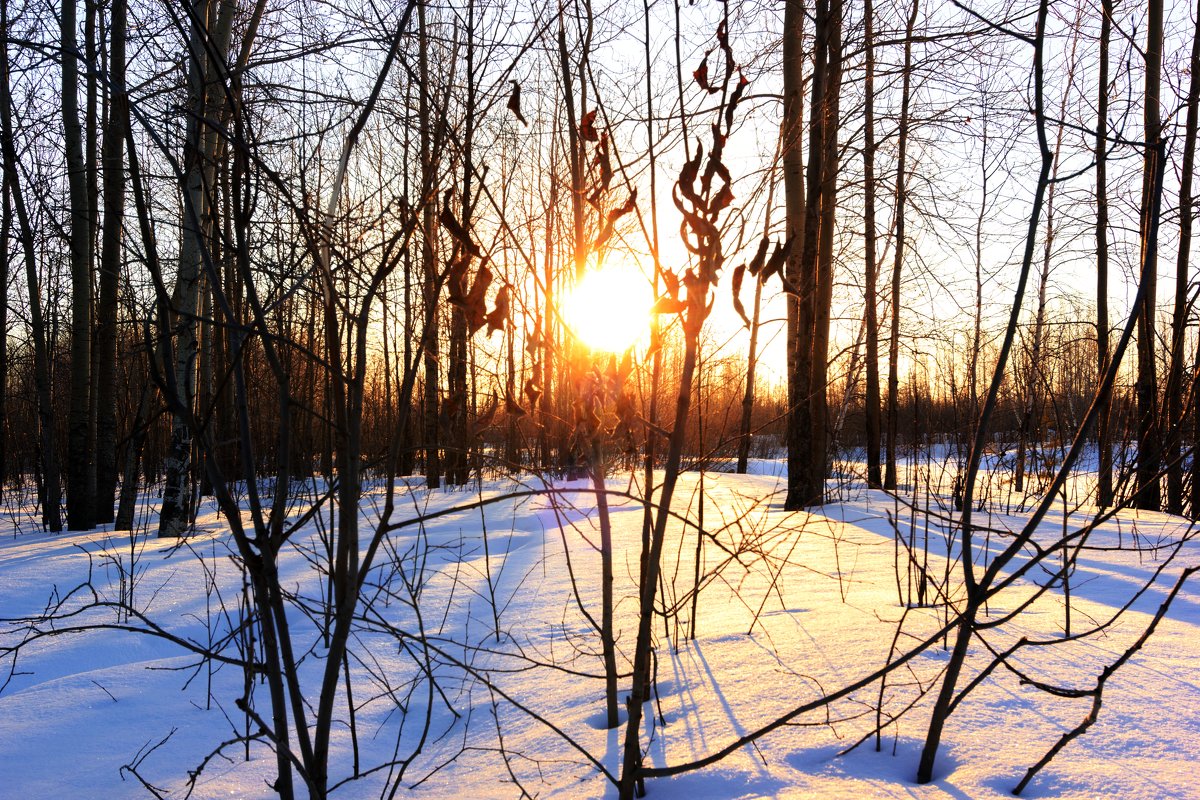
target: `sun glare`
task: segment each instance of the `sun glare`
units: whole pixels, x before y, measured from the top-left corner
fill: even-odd
[[[653,301],[651,290],[644,276],[637,270],[629,266],[615,264],[588,271],[566,298],[563,309],[566,324],[582,343],[593,350],[617,353],[623,352],[637,342],[649,329],[649,316]]]

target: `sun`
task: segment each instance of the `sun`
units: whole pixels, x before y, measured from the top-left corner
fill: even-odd
[[[644,275],[634,267],[622,264],[612,264],[588,271],[566,297],[563,303],[563,318],[575,337],[591,350],[620,353],[628,349],[647,333],[653,300],[651,288]]]

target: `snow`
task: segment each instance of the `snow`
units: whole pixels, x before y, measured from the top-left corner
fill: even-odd
[[[400,768],[371,769],[419,751],[403,771],[397,796],[603,798],[616,793],[581,750],[618,775],[624,730],[603,729],[603,671],[598,638],[580,607],[599,619],[599,534],[594,498],[586,482],[558,483],[554,494],[539,493],[542,484],[496,480],[468,490],[434,491],[402,484],[398,514],[447,513],[390,533],[363,595],[371,604],[349,646],[357,741],[351,736],[344,693],[337,701],[330,773],[339,797],[379,797]],[[274,755],[263,741],[219,747],[246,731],[241,668],[202,660],[177,642],[139,632],[151,624],[200,648],[239,630],[241,582],[229,533],[214,505],[203,506],[196,534],[183,544],[105,531],[47,537],[14,516],[0,523],[0,647],[23,646],[0,656],[0,783],[0,797],[151,797],[141,779],[169,798],[187,795],[189,773],[204,763],[191,797],[273,798]],[[645,719],[646,766],[663,767],[702,758],[802,706],[860,681],[936,634],[945,621],[944,608],[919,604],[919,566],[925,566],[929,600],[948,573],[950,596],[961,600],[961,551],[939,525],[948,496],[935,473],[933,494],[903,486],[897,498],[843,480],[822,513],[784,512],[778,462],[755,461],[750,475],[682,474],[676,511],[696,519],[703,484],[705,540],[694,639],[690,639],[696,532],[675,521],[668,532],[661,602],[679,613],[656,620],[657,692]],[[881,694],[878,681],[806,713],[702,770],[647,781],[648,797],[687,800],[747,798],[983,798],[1008,796],[1029,767],[1088,714],[1091,697],[1055,697],[997,668],[957,708],[947,725],[932,784],[915,784],[916,766],[946,653],[940,639],[888,675],[883,698],[880,752],[872,736]],[[1124,510],[1094,529],[1070,579],[1072,633],[1106,622],[1095,635],[1061,643],[1068,610],[1053,560],[1016,580],[987,603],[985,640],[998,651],[1026,638],[1057,643],[1022,648],[1012,661],[1028,678],[1084,690],[1140,636],[1184,569],[1200,563],[1200,550],[1185,519]],[[1199,798],[1194,751],[1200,740],[1200,590],[1186,583],[1151,639],[1108,681],[1097,723],[1063,749],[1026,787],[1025,797]],[[296,596],[288,609],[305,683],[315,693],[323,667],[321,633],[323,526],[311,521],[296,534],[280,563],[281,583]],[[643,513],[634,476],[611,477],[618,667],[627,674],[636,632],[635,588]],[[997,501],[976,520],[994,531],[979,541],[996,554],[1028,515],[1020,503]],[[1076,531],[1095,515],[1071,487],[1066,530]],[[371,486],[360,509],[364,532],[378,519],[382,488]],[[1045,545],[1065,530],[1059,502],[1034,537]],[[959,686],[965,686],[991,659],[976,640]],[[38,625],[39,639],[21,619],[40,614],[50,603],[71,615]],[[266,685],[253,686],[253,706],[270,719]],[[134,619],[117,615],[132,575]],[[224,652],[236,658],[245,640],[235,635]],[[916,545],[911,563],[895,532]]]

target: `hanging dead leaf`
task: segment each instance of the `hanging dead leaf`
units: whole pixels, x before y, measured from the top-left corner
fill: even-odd
[[[491,271],[484,262],[478,270],[473,284],[462,305],[466,313],[469,334],[473,335],[487,322],[486,302],[486,293],[492,281],[493,276]]]
[[[783,276],[783,269],[791,250],[794,239],[790,236],[784,243],[780,244],[777,243],[775,249],[762,272],[761,280],[765,282],[772,276],[776,274]]]
[[[489,337],[497,331],[503,331],[509,320],[510,306],[510,299],[509,288],[507,284],[500,288],[497,294],[493,311],[487,314],[486,319]]]
[[[765,236],[760,241],[758,248],[748,267],[750,274],[757,277],[765,262],[767,250],[770,243],[769,237]]]
[[[726,21],[722,19],[718,26],[716,36],[720,48],[725,56],[725,73],[724,80],[727,84],[735,68],[733,53],[728,38]]]
[[[615,223],[618,219],[636,208],[636,201],[637,191],[635,187],[626,202],[620,206],[609,211],[606,217],[605,224],[593,245],[595,249],[598,249],[608,241],[614,231]]]
[[[470,258],[468,254],[462,253],[451,261],[447,270],[447,298],[450,303],[461,306],[466,302],[466,278],[470,263]]]
[[[700,205],[700,199],[695,189],[695,185],[704,151],[702,144],[697,143],[696,151],[692,159],[684,163],[680,171],[676,186],[683,195],[694,203]],[[675,205],[679,206],[678,200]]]
[[[574,420],[572,435],[577,442],[585,446],[600,429],[601,419],[595,408],[594,402],[589,398],[579,398],[572,404]]]
[[[521,110],[521,103],[520,94],[521,88],[519,84],[516,80],[509,80],[513,87],[507,104],[507,108],[514,113],[519,122],[523,125],[528,126],[528,123]]]
[[[666,296],[674,298],[678,296],[680,285],[680,281],[677,275],[671,270],[663,267],[660,271],[663,279],[666,285]]]
[[[595,122],[597,114],[597,109],[592,109],[584,114],[579,126],[579,135],[586,141],[595,142],[599,140],[599,135],[595,126]]]
[[[544,340],[541,334],[541,317],[539,316],[535,323],[535,329],[533,333],[527,336],[527,342],[524,349],[531,354],[536,354],[543,344]]]
[[[531,407],[536,406],[538,401],[543,393],[541,387],[530,377],[526,382],[524,388],[524,394],[527,398]]]
[[[740,296],[744,275],[746,271],[746,266],[742,263],[733,271],[731,291],[732,289],[732,295],[733,307],[743,321],[746,328],[751,328],[751,322],[747,316],[742,302]]]
[[[658,314],[671,314],[680,313],[687,308],[687,302],[671,297],[663,297],[656,301],[651,309],[651,313]]]
[[[504,401],[505,403],[505,412],[512,416],[521,417],[526,416],[527,412],[512,396],[506,389]]]
[[[450,233],[468,253],[477,258],[482,256],[482,252],[472,239],[468,231],[462,226],[454,215],[451,209],[452,190],[445,190],[443,202],[443,208],[439,220],[442,227]]]
[[[749,81],[744,74],[739,72],[739,80],[725,108],[725,122],[727,131],[732,129],[734,113],[738,105],[741,101]]]
[[[733,194],[728,185],[723,185],[710,202],[709,207],[709,213],[715,217],[716,214],[730,205],[733,199]]]
[[[609,211],[608,218],[610,221],[614,221],[622,216],[631,212],[636,208],[637,189],[635,186],[631,192],[625,203],[618,207]]]
[[[598,143],[596,156],[594,164],[600,169],[599,183],[596,192],[598,195],[609,188],[613,172],[609,155],[609,137],[607,133],[602,133]]]
[[[693,77],[696,83],[706,92],[712,94],[719,90],[710,85],[708,77],[708,59],[709,51],[706,51],[699,66],[693,72]]]

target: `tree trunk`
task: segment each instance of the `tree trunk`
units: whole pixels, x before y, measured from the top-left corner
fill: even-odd
[[[1097,96],[1097,126],[1095,143],[1096,177],[1097,303],[1096,332],[1097,338],[1097,379],[1102,378],[1109,365],[1108,265],[1107,129],[1109,66],[1109,48],[1112,24],[1113,0],[1101,0],[1102,14],[1099,48],[1099,74]],[[1100,508],[1107,508],[1113,504],[1112,445],[1110,434],[1111,397],[1102,397],[1097,423],[1098,472],[1098,490],[1097,503]]]
[[[1055,203],[1059,163],[1065,126],[1061,123],[1057,125],[1050,181],[1047,192],[1042,266],[1039,275],[1037,304],[1027,367],[1023,381],[1026,400],[1020,418],[1013,488],[1018,493],[1024,492],[1027,469],[1027,455],[1038,451],[1042,432],[1042,414],[1041,391],[1046,372],[1043,363],[1043,352],[1046,336],[1046,311],[1048,279],[1052,264],[1056,230]],[[1073,87],[1075,64],[1075,54],[1079,36],[1072,36],[1066,80],[1066,86],[1058,112],[1058,120],[1065,119],[1067,99]],[[1080,21],[1077,17],[1073,30],[1078,30]]]
[[[441,484],[441,463],[439,449],[439,325],[436,307],[438,302],[438,268],[434,246],[437,229],[435,205],[437,196],[436,166],[433,161],[432,146],[432,127],[428,123],[420,126],[420,141],[423,203],[422,234],[423,296],[427,317],[432,322],[425,341],[423,418],[424,472],[428,489],[438,489]],[[417,4],[420,87],[419,106],[421,119],[428,121],[430,112],[428,44],[425,15],[425,1]]]
[[[787,0],[784,11],[783,62],[784,109],[781,132],[787,226],[787,234],[792,244],[786,270],[789,281],[799,294],[788,296],[787,353],[788,406],[787,419],[787,447],[788,491],[785,508],[796,509],[806,506],[811,428],[809,414],[811,363],[811,332],[814,298],[813,277],[804,258],[807,213],[803,150],[803,85],[805,4],[803,0]],[[824,17],[819,17],[812,83],[813,104],[818,102],[820,86],[825,72],[821,47]]]
[[[468,351],[470,339],[464,308],[455,305],[451,313],[448,374],[449,394],[449,412],[447,416],[447,481],[450,485],[461,486],[468,484],[470,469],[469,451],[473,440],[468,428]],[[473,208],[472,180],[474,167],[473,146],[477,100],[474,27],[475,3],[468,0],[465,55],[466,71],[466,91],[464,115],[465,129],[462,138],[462,166],[461,221],[465,230],[470,231]]]
[[[874,87],[875,58],[874,51],[874,17],[872,0],[864,0],[864,38],[865,64],[864,87],[865,96],[864,143],[864,250],[865,270],[864,285],[866,356],[865,396],[864,400],[867,471],[868,486],[875,488],[882,486],[880,455],[880,402],[877,301],[878,272],[876,230],[875,150],[874,111],[875,98]]]
[[[84,145],[89,239],[88,248],[88,270],[90,283],[97,280],[99,244],[98,234],[100,230],[98,140],[100,129],[100,113],[98,72],[100,68],[98,49],[98,21],[100,0],[84,0],[85,15],[84,30],[84,55],[86,60]],[[98,366],[96,352],[96,286],[93,282],[91,293],[90,351],[88,421],[86,444],[88,457],[85,481],[93,527],[100,521],[97,517],[97,480]]]
[[[1054,157],[1046,138],[1044,106],[1044,74],[1043,55],[1049,0],[1040,0],[1033,43],[1032,88],[1034,95],[1033,114],[1041,159],[1025,239],[1020,273],[1002,343],[971,448],[964,478],[960,529],[962,577],[966,595],[963,609],[958,618],[955,640],[931,714],[917,773],[917,783],[927,783],[933,779],[933,770],[945,725],[954,703],[958,681],[974,634],[977,614],[986,599],[989,582],[1003,564],[998,558],[985,565],[983,579],[976,579],[972,515],[974,503],[974,490],[984,450],[987,429],[995,410],[1019,323],[1022,303],[1032,265],[1041,215]],[[1011,547],[1003,554],[1010,558],[1016,551]],[[1036,519],[1025,530],[1032,531],[1036,526]]]
[[[1186,103],[1187,108],[1179,196],[1180,230],[1176,266],[1176,280],[1172,324],[1170,367],[1165,391],[1168,407],[1168,425],[1165,456],[1167,464],[1167,511],[1174,514],[1183,514],[1184,498],[1182,430],[1185,422],[1185,389],[1183,382],[1188,301],[1188,286],[1192,232],[1194,217],[1194,201],[1192,191],[1195,162],[1198,116],[1200,109],[1200,21],[1194,33],[1190,61],[1190,80]],[[1196,517],[1196,508],[1191,508],[1192,515]]]
[[[567,117],[568,168],[570,172],[571,240],[573,269],[570,277],[571,285],[577,285],[585,273],[590,243],[585,232],[585,216],[584,201],[586,177],[586,145],[580,133],[581,122],[587,114],[587,56],[590,45],[591,17],[587,18],[582,39],[577,45],[580,60],[573,64],[568,49],[564,16],[560,14],[558,33],[559,57],[564,107]],[[565,337],[566,357],[559,362],[564,374],[560,385],[564,387],[578,387],[579,343],[569,334]],[[573,464],[575,458],[586,454],[576,453],[565,430],[559,430],[559,459]],[[579,81],[578,109],[573,68],[577,71]]]
[[[686,334],[685,348],[676,403],[674,425],[669,442],[659,506],[652,534],[650,550],[646,557],[644,574],[640,589],[638,627],[634,655],[632,692],[628,702],[628,714],[623,747],[623,764],[618,796],[623,800],[632,800],[641,767],[640,731],[644,701],[649,698],[651,627],[655,611],[654,604],[661,572],[661,560],[670,508],[679,474],[688,418],[691,405],[691,394],[697,358],[697,336]]]
[[[67,509],[68,530],[85,530],[93,527],[94,498],[89,490],[89,471],[95,466],[88,445],[90,424],[92,288],[90,263],[91,235],[87,188],[88,180],[83,147],[83,135],[78,96],[78,61],[76,0],[63,0],[60,18],[60,28],[62,48],[61,98],[70,211],[71,315],[71,339],[70,396],[68,424]]]
[[[736,474],[745,474],[748,467],[748,459],[752,436],[752,423],[755,395],[755,385],[758,362],[758,344],[761,322],[762,281],[756,276],[752,314],[749,327],[750,337],[747,353],[747,371],[741,408]],[[778,150],[770,168],[763,226],[763,242],[769,238],[777,177],[776,170],[779,164],[781,154]],[[782,136],[778,142],[782,148]]]
[[[3,170],[0,180],[0,201],[2,208],[0,215],[0,296],[7,297],[8,293],[10,273],[10,258],[9,241],[12,231],[12,210],[7,171]],[[4,496],[5,487],[9,473],[8,454],[8,408],[7,377],[0,377],[0,499]],[[8,335],[0,335],[0,376],[9,375]],[[0,302],[0,332],[8,332],[8,302]],[[0,35],[6,33],[0,29]]]
[[[403,255],[403,369],[398,372],[406,376],[411,368],[415,372],[416,367],[413,350],[413,339],[418,335],[415,329],[414,298],[414,286],[416,282],[413,261],[413,247],[407,242]],[[400,421],[397,433],[399,454],[398,472],[402,475],[412,475],[415,467],[416,444],[418,437],[414,434],[413,411],[411,407],[404,406],[397,409]],[[411,163],[411,151],[412,143],[410,126],[404,126],[403,157],[406,163]],[[410,176],[411,170],[403,169],[403,197],[411,197]],[[408,81],[406,86],[405,107],[411,108],[412,81]],[[397,397],[401,404],[411,403],[411,396],[407,397],[398,388]]]
[[[838,166],[838,133],[840,122],[840,93],[842,69],[842,0],[830,0],[829,8],[826,86],[822,102],[821,146],[823,150],[818,174],[810,173],[810,180],[820,179],[819,219],[816,230],[817,246],[815,264],[816,290],[813,323],[810,390],[810,420],[812,425],[808,495],[816,505],[823,505],[825,498],[825,479],[828,473],[829,419],[828,394],[828,358],[830,334],[833,278],[833,249],[836,220]],[[806,242],[811,231],[806,231]]]
[[[128,112],[125,78],[126,56],[127,0],[112,0],[110,12],[109,84],[111,97],[103,144],[104,211],[99,280],[99,295],[96,310],[97,417],[96,428],[96,523],[113,522],[113,509],[117,480],[116,372],[118,296],[121,262],[121,246],[125,196],[125,177],[123,165],[124,143]]]
[[[747,371],[742,402],[736,470],[736,474],[746,474],[748,467],[748,460],[752,434],[752,419],[755,395],[755,380],[757,364],[757,350],[760,327],[762,289],[762,280],[756,280],[747,357]]]
[[[1157,511],[1161,505],[1159,472],[1162,462],[1162,451],[1155,356],[1157,277],[1157,220],[1153,219],[1159,162],[1165,155],[1161,134],[1161,116],[1160,103],[1163,36],[1163,0],[1149,0],[1145,51],[1146,75],[1144,102],[1144,133],[1143,186],[1139,232],[1141,256],[1140,279],[1144,284],[1142,313],[1139,317],[1137,357],[1136,402],[1138,441],[1137,446],[1135,507]]]
[[[572,245],[574,272],[573,280],[577,281],[582,277],[586,265],[587,249],[584,232],[584,147],[578,130],[579,120],[586,112],[586,93],[581,99],[577,117],[575,104],[574,83],[566,38],[565,24],[560,15],[558,38],[564,105],[567,114],[568,138],[568,161],[571,177]],[[580,48],[586,58],[587,45],[585,41]],[[582,92],[586,89],[586,81],[580,86]]]
[[[150,385],[143,387],[125,451],[125,464],[121,482],[118,508],[114,521],[114,531],[132,531],[136,505],[138,478],[138,467],[148,428],[147,418],[150,394]]]
[[[541,394],[538,407],[538,427],[539,449],[538,465],[542,468],[549,468],[553,463],[551,449],[557,438],[553,433],[555,418],[553,411],[553,397],[557,388],[553,379],[554,375],[556,346],[555,337],[557,312],[554,286],[555,272],[555,236],[554,232],[558,194],[558,182],[551,176],[546,212],[542,286],[544,294],[544,305],[541,326],[538,332],[540,360],[537,369],[540,373],[540,384]],[[550,162],[554,163],[554,145],[552,141]]]
[[[898,130],[896,187],[895,191],[894,256],[891,280],[891,315],[888,373],[888,395],[886,421],[886,461],[883,487],[894,491],[897,487],[897,450],[899,386],[898,370],[901,302],[900,290],[905,248],[905,222],[907,151],[910,115],[913,31],[918,13],[919,0],[914,0],[906,25],[904,45],[904,63],[902,73],[901,107]]]
[[[601,555],[601,596],[602,601],[600,634],[605,677],[605,699],[606,727],[613,730],[619,725],[618,686],[614,625],[613,568],[613,549],[611,521],[605,485],[606,468],[603,450],[598,438],[594,436],[590,448],[589,458],[593,488],[596,494],[598,523],[600,527]]]
[[[214,0],[198,0],[193,4],[190,52],[189,90],[193,113],[190,117],[184,156],[184,206],[177,282],[171,300],[172,332],[169,363],[164,359],[163,370],[168,371],[166,388],[171,408],[171,437],[164,462],[165,478],[158,536],[166,538],[180,537],[189,527],[192,514],[192,437],[188,420],[195,402],[198,347],[196,324],[202,285],[201,275],[208,235],[208,188],[213,185],[214,165],[219,143],[218,132],[202,122],[215,118],[224,100],[219,88],[223,79],[235,8],[233,3],[221,2],[215,26],[210,30],[207,25]]]

